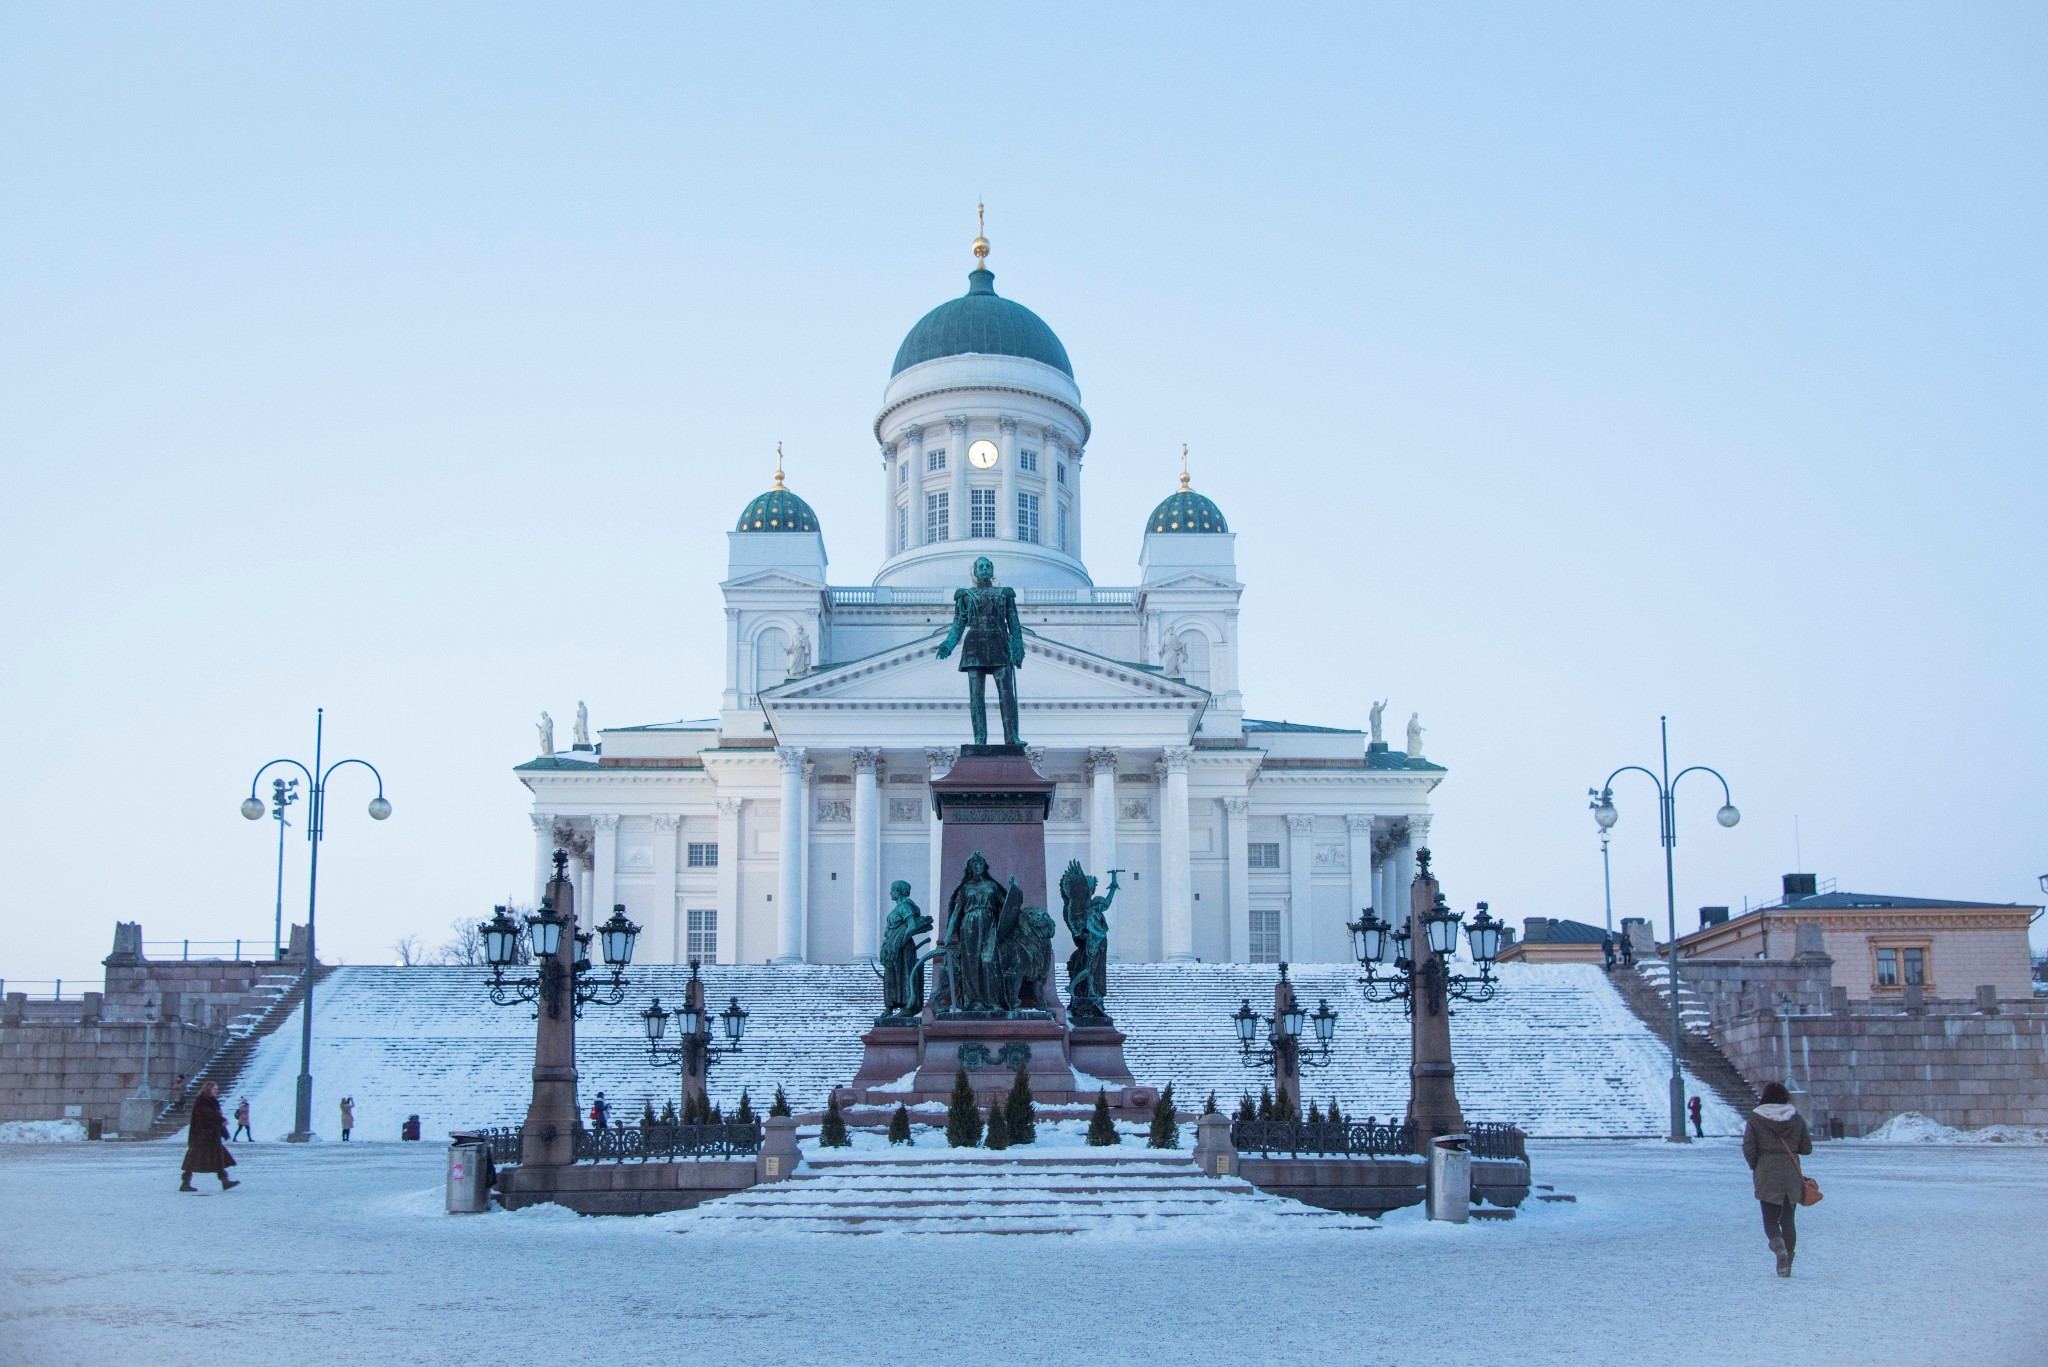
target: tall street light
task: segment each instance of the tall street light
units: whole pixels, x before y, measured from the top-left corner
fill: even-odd
[[[1691,772],[1711,773],[1723,786],[1724,802],[1715,816],[1721,827],[1732,828],[1741,819],[1724,777],[1708,766],[1690,766],[1673,777],[1669,771],[1668,718],[1660,716],[1661,775],[1642,766],[1624,766],[1614,771],[1600,790],[1592,814],[1604,834],[1616,824],[1619,816],[1612,799],[1612,779],[1631,770],[1645,774],[1658,787],[1661,840],[1665,854],[1669,943],[1668,987],[1671,1007],[1670,1142],[1690,1143],[1685,1126],[1685,1094],[1680,1068],[1681,1029],[1678,974],[1678,941],[1675,916],[1674,848],[1676,843],[1675,784]]]
[[[311,789],[306,837],[311,841],[305,962],[302,971],[302,1014],[301,1068],[297,1081],[294,1131],[287,1136],[288,1142],[305,1142],[312,1138],[310,1052],[312,1033],[314,971],[316,966],[315,923],[319,848],[323,837],[327,780],[338,768],[357,764],[369,770],[377,782],[377,793],[367,806],[368,816],[381,822],[391,815],[391,805],[383,796],[381,776],[372,764],[360,759],[343,759],[323,768],[324,709],[316,709],[316,745],[311,769],[294,759],[274,759],[260,768],[252,780],[250,795],[241,803],[241,814],[250,821],[260,820],[267,814],[264,802],[256,796],[256,788],[269,768],[283,765],[298,769]]]
[[[289,824],[286,815],[286,808],[297,800],[297,780],[274,779],[271,801],[271,814],[278,824],[278,840],[273,959],[283,958],[282,921],[282,894],[284,863],[284,833]]]
[[[1605,826],[1601,826],[1599,831],[1603,866],[1603,884],[1606,932],[1611,936],[1613,931],[1610,858],[1609,851],[1610,830]],[[1596,816],[1601,803],[1601,798],[1598,790],[1588,789],[1588,795],[1593,799],[1589,804],[1589,809],[1595,810]]]

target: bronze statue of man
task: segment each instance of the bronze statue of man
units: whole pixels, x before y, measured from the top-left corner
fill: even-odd
[[[986,746],[985,681],[991,674],[995,678],[1005,746],[1021,746],[1015,676],[1024,659],[1023,633],[1013,588],[994,586],[992,561],[979,556],[972,567],[973,586],[955,589],[953,622],[936,655],[945,660],[960,645],[959,670],[969,673],[969,695],[974,745]]]

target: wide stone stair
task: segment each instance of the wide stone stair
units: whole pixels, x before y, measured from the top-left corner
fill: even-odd
[[[1681,972],[1678,1001],[1680,1016],[1680,1060],[1683,1067],[1740,1115],[1744,1115],[1760,1101],[1756,1091],[1720,1049],[1710,1033],[1710,1014],[1704,999],[1685,983]],[[1669,964],[1659,961],[1643,961],[1633,972],[1617,968],[1609,977],[1628,1008],[1663,1040],[1669,1039],[1671,1005]]]
[[[683,1212],[676,1232],[725,1234],[739,1232],[872,1234],[893,1231],[945,1234],[1075,1234],[1116,1224],[1121,1228],[1268,1228],[1285,1233],[1314,1229],[1369,1230],[1378,1226],[1365,1216],[1330,1211],[1262,1193],[1240,1178],[1205,1178],[1185,1156],[1073,1154],[914,1158],[907,1152],[900,1157],[818,1157],[810,1154],[795,1174],[782,1182],[755,1187]]]
[[[219,1044],[176,1096],[161,1111],[143,1138],[156,1139],[180,1132],[189,1124],[192,1103],[207,1082],[218,1083],[225,1113],[233,1115],[233,1088],[253,1056],[260,1041],[289,1019],[304,995],[301,975],[296,972],[273,972],[262,975],[238,1004],[239,1010],[228,1021]],[[331,966],[316,967],[316,985],[332,972]]]

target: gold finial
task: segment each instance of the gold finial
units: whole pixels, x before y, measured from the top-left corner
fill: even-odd
[[[1188,471],[1188,447],[1184,442],[1182,450],[1182,471],[1180,477],[1180,487],[1183,492],[1190,489],[1190,479]]]
[[[985,269],[987,257],[991,247],[985,236],[985,205],[978,199],[977,204],[977,235],[972,244],[972,250],[977,260],[977,269]]]
[[[781,491],[784,487],[784,477],[783,466],[782,443],[777,441],[777,463],[774,477],[775,481],[774,488]]]

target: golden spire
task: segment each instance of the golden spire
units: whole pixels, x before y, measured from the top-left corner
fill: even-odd
[[[782,443],[777,441],[777,463],[774,477],[775,481],[774,488],[781,491],[784,487],[784,481]]]
[[[1190,479],[1188,471],[1188,447],[1184,442],[1182,450],[1182,471],[1180,477],[1180,487],[1183,492],[1190,489]]]
[[[972,250],[977,260],[977,269],[985,269],[987,257],[991,247],[985,236],[985,205],[978,199],[977,204],[977,235],[972,244]]]

